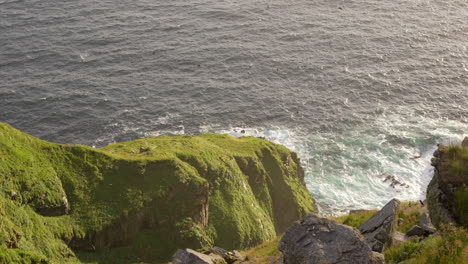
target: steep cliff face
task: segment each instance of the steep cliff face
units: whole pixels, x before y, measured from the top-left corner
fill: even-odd
[[[49,143],[20,132],[6,124],[0,122],[0,213],[2,220],[0,231],[0,258],[15,257],[19,249],[57,262],[93,262],[99,260],[116,263],[129,263],[133,261],[152,261],[168,257],[179,247],[203,248],[216,245],[230,249],[249,247],[272,238],[284,231],[291,223],[316,210],[314,202],[305,187],[303,171],[296,155],[284,147],[262,139],[248,137],[236,138],[226,135],[207,134],[199,136],[159,137],[114,144],[98,150],[84,146]]]
[[[468,141],[466,138],[461,146],[440,146],[435,152],[432,161],[434,168],[434,175],[428,187],[427,192],[428,208],[430,212],[430,216],[433,223],[438,227],[442,224],[448,224],[452,223],[466,226],[468,222]]]

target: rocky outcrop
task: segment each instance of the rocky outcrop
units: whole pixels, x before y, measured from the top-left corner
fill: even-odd
[[[284,264],[297,264],[334,263],[343,263],[366,264],[371,263],[372,257],[372,251],[357,230],[351,227],[339,224],[334,221],[322,218],[314,214],[309,214],[303,219],[293,224],[285,233],[278,246],[283,255]]]
[[[393,199],[388,203],[377,213],[373,216],[366,222],[358,227],[358,229],[362,234],[373,251],[382,252],[387,246],[391,246],[394,229],[396,220],[396,216],[400,203],[397,199]]]
[[[191,249],[187,249],[183,250],[180,249],[176,251],[177,252],[173,255],[172,262],[174,264],[227,264],[226,262],[221,256],[217,255],[208,255],[197,252]]]
[[[22,245],[27,245],[27,250],[54,259],[59,263],[74,261],[74,251],[87,251],[88,255],[100,250],[112,255],[115,247],[126,247],[126,259],[135,262],[151,262],[168,260],[177,248],[205,249],[217,245],[224,248],[248,248],[274,238],[294,222],[317,208],[305,185],[304,174],[297,155],[285,147],[266,140],[253,137],[238,138],[227,135],[206,134],[198,136],[155,137],[114,144],[99,149],[78,145],[64,145],[43,141],[21,132],[0,121],[0,170],[2,177],[0,195],[0,217],[4,222],[6,228],[0,230],[0,236],[6,241],[15,240],[15,232],[22,235],[21,240],[29,243],[9,243],[23,251]],[[66,217],[50,217],[66,214]],[[60,260],[69,257],[73,259],[65,261]]]
[[[468,137],[463,142],[463,146],[454,146],[448,147],[440,145],[435,152],[431,162],[434,167],[434,175],[427,189],[427,200],[428,208],[432,222],[437,228],[444,224],[458,224],[463,225],[468,223],[468,209],[467,205],[468,197],[468,147],[465,146],[468,144]]]

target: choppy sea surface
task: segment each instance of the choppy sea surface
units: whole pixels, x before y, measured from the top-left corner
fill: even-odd
[[[468,134],[468,1],[464,0],[346,0],[262,0],[138,0],[132,1],[84,0],[41,1],[37,0],[0,0],[0,120],[40,138],[54,142],[83,144],[99,147],[115,142],[150,136],[192,134],[211,132],[261,136],[285,145],[298,152],[306,171],[306,181],[323,214],[341,214],[350,209],[380,207],[393,197],[401,199],[424,199],[426,187],[432,175],[429,161],[436,144],[456,142]],[[390,174],[406,185],[392,187],[385,178]]]

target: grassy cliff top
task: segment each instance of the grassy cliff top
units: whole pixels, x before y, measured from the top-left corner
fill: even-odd
[[[249,137],[238,138],[227,135],[207,134],[195,136],[156,137],[114,144],[98,149],[80,145],[69,145],[46,142],[21,132],[4,123],[0,123],[0,262],[23,255],[43,262],[24,262],[29,263],[124,263],[142,262],[157,263],[167,259],[175,249],[183,247],[202,248],[214,245],[232,249],[247,248],[274,238],[293,222],[316,208],[313,200],[305,187],[304,174],[296,154],[284,147],[264,139]]]

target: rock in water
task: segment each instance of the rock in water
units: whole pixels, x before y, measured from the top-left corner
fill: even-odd
[[[226,264],[226,262],[221,256],[217,255],[206,255],[195,251],[190,249],[182,250],[180,249],[176,251],[176,252],[173,256],[172,264]]]
[[[372,252],[364,239],[357,230],[351,227],[339,224],[334,221],[319,217],[314,214],[309,214],[304,219],[293,224],[286,232],[279,244],[279,248],[284,257],[284,264],[303,264],[326,263],[350,263],[357,264],[361,263],[366,264],[371,263]]]
[[[366,222],[358,227],[358,228],[364,236],[367,242],[373,251],[379,252],[383,252],[384,248],[392,244],[392,236],[394,229],[396,218],[397,211],[400,203],[397,199],[393,199],[388,203],[377,213]]]

